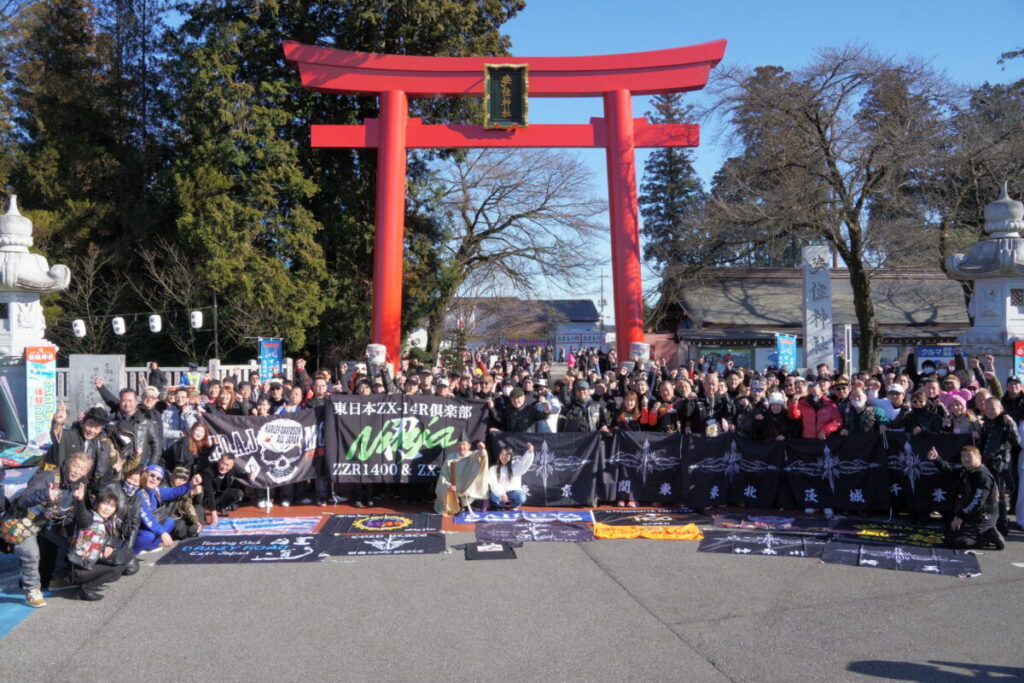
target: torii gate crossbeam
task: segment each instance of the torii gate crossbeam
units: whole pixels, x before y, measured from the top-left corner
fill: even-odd
[[[699,145],[699,126],[688,124],[650,124],[645,118],[632,118],[631,96],[698,90],[706,85],[710,69],[722,59],[727,41],[721,40],[693,46],[629,54],[576,57],[429,57],[363,53],[284,42],[286,60],[297,68],[304,87],[324,93],[370,95],[379,97],[379,119],[368,119],[361,125],[312,125],[311,146],[327,148],[378,148],[378,158],[372,342],[385,344],[391,361],[400,358],[402,284],[407,148],[527,147],[604,147],[607,159],[612,250],[613,287],[618,356],[622,362],[629,358],[633,342],[643,342],[643,310],[635,156],[635,147],[691,147]],[[488,130],[478,125],[428,125],[408,116],[408,97],[483,97],[485,64],[513,61],[529,67],[529,95],[547,97],[603,97],[605,117],[591,119],[589,124],[544,124],[509,130]]]

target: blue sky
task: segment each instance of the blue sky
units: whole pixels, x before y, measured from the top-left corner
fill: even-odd
[[[522,14],[504,26],[512,41],[513,56],[564,56],[644,51],[695,44],[723,38],[729,41],[722,64],[752,66],[771,64],[794,70],[811,62],[817,49],[861,42],[882,55],[898,58],[912,56],[925,60],[957,82],[970,85],[1014,81],[1024,77],[1024,57],[1001,66],[996,63],[1001,53],[1024,47],[1024,0],[979,0],[969,3],[946,0],[860,0],[856,2],[720,0],[716,2],[688,2],[684,0],[531,0]],[[530,123],[582,123],[602,114],[602,102],[596,98],[531,98]],[[695,167],[706,182],[725,158],[724,142],[714,129],[702,130],[702,144],[695,152]],[[603,150],[585,150],[578,152],[593,168],[596,194],[607,195]],[[636,97],[633,103],[635,117],[649,110],[648,98]],[[638,180],[642,178],[645,150],[638,150]],[[576,294],[596,297],[597,279],[594,291]],[[645,290],[656,283],[648,274]]]

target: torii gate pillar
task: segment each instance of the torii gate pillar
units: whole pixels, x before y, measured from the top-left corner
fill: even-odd
[[[311,129],[311,146],[326,148],[378,148],[378,166],[375,235],[372,342],[384,344],[393,363],[400,358],[406,164],[407,148],[527,147],[605,147],[607,155],[614,301],[619,362],[630,360],[632,343],[644,341],[635,147],[683,147],[699,145],[699,127],[691,124],[653,124],[631,117],[631,96],[698,90],[706,85],[711,68],[723,58],[726,42],[721,40],[693,46],[629,54],[576,57],[428,57],[363,53],[284,42],[285,58],[298,69],[304,87],[324,93],[379,96],[380,116],[358,125],[314,124]],[[408,97],[483,97],[484,68],[495,61],[516,63],[529,69],[529,95],[544,97],[603,97],[605,118],[594,118],[587,124],[544,124],[509,130],[490,130],[474,124],[427,125],[408,115]]]

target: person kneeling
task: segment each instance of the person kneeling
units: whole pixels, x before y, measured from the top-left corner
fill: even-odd
[[[115,581],[121,577],[126,567],[100,563],[100,559],[109,558],[116,552],[111,543],[116,537],[117,513],[120,500],[115,490],[105,490],[98,495],[91,510],[84,503],[84,484],[73,495],[75,499],[75,517],[77,525],[77,533],[67,555],[70,566],[70,582],[79,586],[79,599],[94,601],[104,598],[96,589],[101,585]]]
[[[491,503],[500,508],[507,507],[516,510],[526,502],[526,494],[523,490],[522,477],[529,469],[534,459],[534,449],[532,444],[528,444],[526,452],[524,456],[513,459],[512,451],[509,447],[502,448],[498,455],[498,463],[491,467],[488,473],[489,496]]]
[[[934,446],[926,456],[942,471],[959,477],[959,485],[954,504],[955,513],[947,533],[947,545],[957,549],[981,548],[990,543],[996,550],[1001,550],[1006,546],[1003,537],[995,527],[995,520],[998,508],[998,494],[992,473],[982,464],[981,452],[977,447],[968,445],[960,450],[961,466],[954,466],[942,460]]]
[[[159,465],[154,464],[145,468],[142,487],[138,493],[141,497],[140,516],[142,524],[135,543],[135,555],[154,550],[161,546],[170,547],[174,543],[170,533],[174,528],[174,520],[170,516],[170,507],[161,505],[189,494],[193,487],[200,485],[202,481],[200,474],[194,475],[190,481],[180,486],[171,488],[159,486],[164,477],[164,469]]]

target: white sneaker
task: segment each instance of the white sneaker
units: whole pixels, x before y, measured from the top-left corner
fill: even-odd
[[[271,503],[270,501],[265,499],[260,499],[257,504],[257,507],[261,508],[269,508],[271,507]]]
[[[814,508],[805,508],[804,513],[810,515],[812,515],[816,513],[816,509]]]
[[[28,605],[37,608],[45,606],[47,604],[40,589],[36,588],[28,591],[26,594],[26,601]]]
[[[281,507],[289,507],[291,506],[291,502],[287,500],[285,500],[280,502]]]

